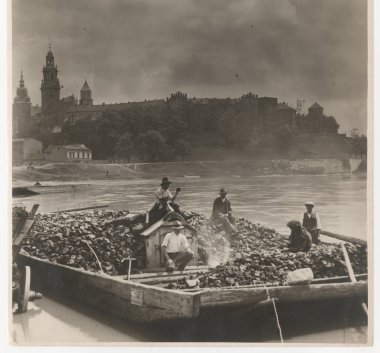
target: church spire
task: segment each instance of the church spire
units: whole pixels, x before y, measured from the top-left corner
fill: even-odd
[[[51,113],[56,113],[59,108],[60,98],[60,92],[61,86],[58,77],[58,71],[57,67],[54,63],[54,56],[51,50],[51,45],[49,42],[49,50],[46,55],[46,63],[43,69],[43,79],[41,85],[41,106],[43,115],[48,115]]]
[[[25,86],[24,80],[23,77],[23,71],[21,68],[21,74],[19,87],[22,88],[26,87]]]
[[[80,91],[80,100],[79,104],[83,106],[92,105],[93,105],[92,94],[91,90],[87,82],[87,80],[86,79]]]

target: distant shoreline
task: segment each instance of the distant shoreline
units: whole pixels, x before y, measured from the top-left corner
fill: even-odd
[[[165,175],[173,177],[182,177],[190,179],[218,177],[225,177],[236,178],[254,176],[295,175],[319,175],[342,174],[364,171],[362,166],[364,162],[358,159],[301,159],[297,160],[280,159],[276,160],[203,161],[173,162],[140,163],[124,164],[103,164],[91,163],[87,164],[73,163],[52,163],[36,166],[32,169],[27,169],[27,165],[12,167],[12,180],[18,184],[22,182],[51,181],[57,181],[68,182],[96,180],[155,179]]]

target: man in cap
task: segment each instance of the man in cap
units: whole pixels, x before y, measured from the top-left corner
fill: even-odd
[[[189,263],[194,256],[194,254],[190,248],[188,241],[185,235],[181,230],[185,228],[180,221],[176,221],[172,232],[166,234],[163,241],[161,245],[162,252],[165,258],[166,262],[166,270],[171,273],[175,268],[176,265],[180,271],[183,271],[188,263]]]
[[[289,238],[288,247],[285,251],[296,252],[303,251],[301,252],[306,252],[310,250],[312,243],[311,234],[303,227],[299,221],[293,220],[287,223],[287,227],[289,227],[291,231]]]
[[[314,210],[313,212],[314,207],[314,203],[310,201],[309,201],[305,203],[306,211],[306,212],[302,214],[300,220],[303,227],[310,233],[312,238],[312,242],[315,244],[319,244],[319,236],[321,228],[321,223],[319,215]]]
[[[163,177],[162,180],[161,185],[156,189],[155,194],[155,202],[150,211],[149,219],[149,223],[152,224],[163,217],[167,212],[174,211],[182,215],[182,213],[178,204],[174,202],[178,194],[181,190],[181,188],[177,188],[173,196],[169,190],[171,182],[167,177]]]
[[[222,225],[227,233],[231,233],[236,227],[236,221],[232,214],[232,210],[230,201],[226,198],[227,192],[226,188],[221,188],[219,194],[220,196],[214,200],[211,221],[216,225]]]

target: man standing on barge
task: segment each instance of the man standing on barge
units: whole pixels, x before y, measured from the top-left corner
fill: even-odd
[[[300,221],[303,227],[311,234],[313,244],[318,244],[319,242],[319,238],[321,227],[321,223],[319,215],[317,212],[313,211],[314,206],[314,202],[309,201],[305,203],[306,211],[306,212],[301,215]]]

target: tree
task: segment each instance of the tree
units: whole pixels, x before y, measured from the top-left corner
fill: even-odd
[[[177,154],[181,156],[183,162],[185,159],[185,157],[189,156],[191,153],[191,145],[186,141],[182,139],[178,139],[175,144],[174,147],[176,151]]]
[[[248,114],[244,112],[236,113],[233,108],[230,108],[222,115],[219,128],[219,132],[222,140],[226,146],[242,149],[248,144],[252,135],[252,130],[253,130],[251,118]]]
[[[143,163],[146,160],[150,162],[154,162],[158,160],[158,158],[163,152],[166,146],[166,143],[164,138],[158,131],[154,130],[149,130],[148,132],[139,134],[136,139],[134,145],[137,154],[140,158]]]
[[[367,155],[367,137],[364,135],[360,135],[356,133],[357,134],[351,134],[352,152],[354,155],[358,155],[361,157]]]
[[[133,134],[127,132],[120,136],[116,143],[115,148],[115,157],[124,159],[124,158],[130,161],[132,156],[134,152],[134,138]]]

